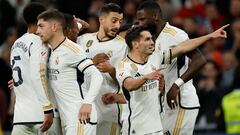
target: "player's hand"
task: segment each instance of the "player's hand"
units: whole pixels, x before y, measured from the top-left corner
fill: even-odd
[[[96,66],[99,71],[105,73],[113,73],[115,70],[115,68],[110,64],[108,60],[105,61],[100,63]]]
[[[143,76],[148,80],[159,80],[162,76],[161,70],[163,69],[159,69]]]
[[[95,66],[99,65],[98,64],[106,61],[110,59],[109,58],[105,53],[100,53],[96,55],[95,55],[92,60]]]
[[[89,123],[90,119],[91,112],[92,108],[92,105],[90,104],[82,104],[82,105],[79,112],[79,116],[78,117],[81,124],[85,124]]]
[[[14,83],[12,78],[9,82],[8,80],[8,88],[11,90],[15,89],[14,88]]]
[[[40,127],[41,131],[44,132],[48,130],[51,126],[53,122],[53,113],[46,113],[48,114],[44,114],[44,119],[43,123]]]
[[[165,82],[164,77],[161,73],[159,80],[158,78],[159,82],[159,91],[164,94],[165,92]]]
[[[177,97],[179,93],[179,91],[180,91],[178,86],[174,83],[170,89],[167,94],[167,103],[168,105],[171,109],[175,109],[178,105],[177,101]]]
[[[87,22],[79,18],[76,18],[74,14],[73,16],[74,17],[74,21],[75,21],[81,24],[82,26],[80,30],[79,31],[83,30],[84,29],[91,27],[90,26]]]
[[[213,32],[209,34],[210,37],[214,39],[217,38],[227,38],[227,34],[225,30],[224,29],[230,25],[228,24],[226,25],[225,25]]]
[[[112,104],[118,102],[118,94],[109,92],[110,93],[107,93],[103,94],[101,100],[102,98],[102,102],[106,105],[108,104]]]

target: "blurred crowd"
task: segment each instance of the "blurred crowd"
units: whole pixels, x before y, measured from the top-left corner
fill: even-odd
[[[231,24],[227,30],[228,34],[228,39],[217,39],[209,41],[205,44],[211,44],[200,48],[208,61],[206,65],[202,69],[194,78],[194,83],[196,87],[201,106],[195,128],[195,133],[210,132],[225,132],[226,120],[224,117],[224,111],[230,108],[224,108],[223,103],[223,98],[233,91],[236,84],[240,81],[235,76],[239,74],[240,50],[240,0],[156,0],[162,8],[164,19],[170,23],[184,30],[189,36],[189,38],[194,38],[203,35],[212,31],[227,23]],[[23,8],[27,4],[32,1],[38,1],[36,0],[0,0],[0,73],[0,121],[4,131],[11,130],[11,121],[13,113],[14,93],[8,89],[7,82],[11,79],[10,56],[10,49],[16,39],[26,31],[26,27],[21,16]],[[104,3],[111,2],[119,3],[124,11],[124,20],[122,26],[122,30],[125,30],[134,23],[136,9],[138,5],[142,0],[70,0],[37,0],[50,8],[57,8],[63,12],[72,14],[86,21],[90,24],[89,28],[81,32],[81,34],[97,31],[99,26],[98,21],[98,12]],[[237,105],[240,105],[240,99]],[[238,111],[240,112],[240,107]]]

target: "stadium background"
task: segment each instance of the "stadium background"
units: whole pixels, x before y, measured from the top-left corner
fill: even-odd
[[[194,78],[194,83],[196,87],[201,106],[194,131],[194,134],[202,134],[207,135],[214,134],[218,135],[225,134],[225,125],[223,109],[232,109],[230,108],[222,108],[222,98],[233,90],[233,82],[240,82],[233,77],[239,74],[240,50],[240,0],[156,0],[162,8],[163,15],[165,20],[187,32],[190,38],[194,38],[212,31],[227,23],[232,25],[227,29],[228,33],[228,37],[226,40],[222,39],[211,40],[205,44],[209,44],[201,49],[208,60],[207,64],[202,69]],[[22,18],[22,11],[25,5],[32,1],[38,1],[36,0],[0,0],[0,117],[2,129],[5,134],[9,134],[12,127],[12,121],[14,98],[14,93],[7,88],[7,81],[11,79],[11,71],[9,63],[10,48],[16,39],[27,30]],[[122,25],[131,25],[135,18],[135,14],[137,6],[142,0],[37,0],[50,8],[57,8],[63,12],[72,14],[86,21],[90,24],[91,27],[81,32],[81,34],[88,32],[96,32],[98,29],[98,12],[104,3],[111,2],[117,2],[124,10],[124,20]],[[238,119],[240,116],[240,108],[233,110],[239,112]],[[240,107],[240,97],[238,103]]]

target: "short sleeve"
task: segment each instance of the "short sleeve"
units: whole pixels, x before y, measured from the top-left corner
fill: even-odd
[[[121,87],[122,85],[125,80],[126,79],[130,77],[132,77],[131,74],[131,72],[129,68],[127,68],[127,64],[125,64],[125,63],[121,61],[117,63],[116,70],[116,79],[117,77],[118,82],[120,85]]]

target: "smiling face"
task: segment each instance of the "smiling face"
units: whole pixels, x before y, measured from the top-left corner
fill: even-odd
[[[52,25],[50,21],[44,21],[43,19],[39,19],[37,23],[37,25],[38,27],[36,32],[40,37],[44,43],[48,43],[49,41],[53,36],[53,34]]]
[[[106,36],[111,38],[115,37],[118,32],[123,19],[123,15],[122,13],[120,14],[116,12],[109,12],[109,13],[104,15],[100,17],[100,29],[101,27],[104,31],[106,35]]]
[[[139,52],[143,54],[150,55],[154,52],[155,48],[154,42],[153,42],[151,33],[148,31],[142,31],[140,34],[140,39],[139,39],[137,48]]]

